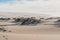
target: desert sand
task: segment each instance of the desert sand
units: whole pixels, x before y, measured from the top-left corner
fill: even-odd
[[[49,26],[51,27],[47,27],[50,25],[42,25],[38,26],[12,26],[14,27],[10,26],[7,26],[6,30],[7,28],[7,32],[0,32],[0,40],[60,40],[60,28],[57,27],[57,28],[52,25]]]
[[[60,27],[58,27],[55,25],[48,25],[50,24],[54,24],[55,23],[51,21],[46,23],[45,24],[49,24],[47,25],[45,25],[43,24],[45,23],[37,25],[11,25],[13,26],[9,25],[12,24],[12,23],[8,21],[9,22],[3,21],[1,21],[0,24],[1,27],[5,27],[5,29],[8,31],[5,32],[1,31],[0,34],[0,40],[60,40]],[[9,26],[6,26],[7,24]],[[4,25],[5,25],[5,26],[4,26]]]

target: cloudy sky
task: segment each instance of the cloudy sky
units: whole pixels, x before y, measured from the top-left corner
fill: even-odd
[[[0,12],[24,12],[33,13],[44,14],[48,14],[54,16],[60,16],[60,0],[0,0]]]

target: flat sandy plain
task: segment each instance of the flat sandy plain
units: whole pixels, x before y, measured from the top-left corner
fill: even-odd
[[[6,26],[7,28],[6,27],[7,32],[0,32],[0,40],[60,40],[60,27],[56,27],[55,25],[41,25],[43,24],[36,26],[23,26],[19,25],[11,26]],[[2,22],[1,24],[3,24]],[[5,24],[6,24],[6,23],[5,22]]]

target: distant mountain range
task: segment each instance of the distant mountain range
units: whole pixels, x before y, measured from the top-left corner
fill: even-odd
[[[16,13],[12,12],[0,12],[0,17],[7,17],[11,18],[16,17],[48,17],[51,16],[46,14],[42,14],[32,13],[24,13],[14,12]]]

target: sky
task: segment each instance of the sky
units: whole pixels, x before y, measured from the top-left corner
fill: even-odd
[[[24,12],[31,13],[42,14],[46,14],[54,16],[59,16],[60,18],[60,0],[0,0],[0,12]]]

